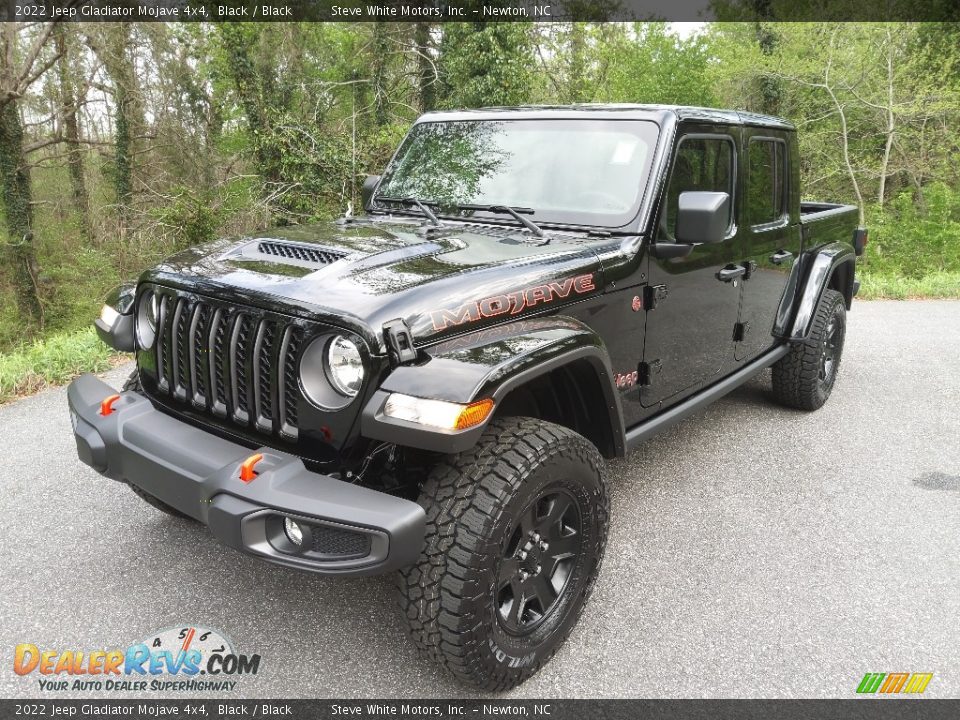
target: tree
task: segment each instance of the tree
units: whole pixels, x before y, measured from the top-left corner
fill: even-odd
[[[530,27],[525,23],[450,23],[443,25],[440,61],[444,87],[442,105],[449,108],[456,107],[472,108],[477,107],[527,104],[536,93],[533,69],[533,45]]]
[[[251,24],[232,23],[218,25],[220,38],[227,55],[226,69],[233,81],[236,95],[248,125],[259,172],[266,182],[280,182],[279,162],[268,141],[272,129],[270,115],[264,99],[266,85],[253,60],[254,45],[259,38],[259,27]]]
[[[96,28],[87,33],[87,43],[103,64],[112,84],[114,107],[115,162],[113,177],[120,232],[121,236],[125,234],[128,225],[130,205],[133,197],[134,157],[137,151],[136,146],[145,129],[145,120],[137,73],[132,57],[131,22],[99,23]]]
[[[602,65],[606,67],[604,79],[595,92],[594,99],[609,102],[657,103],[688,105],[713,105],[715,101],[709,74],[710,53],[706,40],[698,35],[684,40],[671,33],[665,23],[635,23],[620,32],[609,33],[602,37],[597,50]]]
[[[44,318],[39,289],[39,270],[34,243],[31,181],[25,155],[23,126],[18,102],[28,90],[58,59],[57,53],[46,52],[55,24],[46,24],[31,28],[8,22],[0,24],[0,179],[2,200],[8,236],[4,253],[6,263],[11,269],[18,307],[23,318],[30,324],[43,325]],[[25,52],[21,53],[20,37],[29,34]]]
[[[416,55],[417,73],[417,89],[418,105],[421,112],[427,112],[434,109],[435,101],[435,86],[438,79],[436,64],[432,57],[433,47],[431,27],[429,23],[419,22],[415,24],[414,43],[414,51]]]
[[[63,25],[57,25],[54,31],[55,46],[59,59],[57,63],[57,71],[59,83],[59,110],[63,141],[67,143],[67,162],[71,183],[73,201],[80,218],[80,224],[83,237],[88,240],[92,238],[89,213],[89,202],[86,184],[78,115],[78,102],[73,68],[77,59],[68,46],[67,28]]]

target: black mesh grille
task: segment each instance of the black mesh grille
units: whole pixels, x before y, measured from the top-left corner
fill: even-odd
[[[210,307],[204,304],[199,303],[194,306],[194,312],[191,324],[192,328],[190,350],[192,356],[191,360],[190,373],[192,397],[195,403],[202,406],[206,403],[207,372],[208,346],[206,339],[206,335],[208,331],[208,325],[212,311]]]
[[[218,310],[215,314],[212,322],[209,363],[212,370],[212,382],[214,390],[214,412],[219,415],[224,415],[227,402],[226,379],[224,372],[224,358],[227,351],[228,329],[228,322],[223,313]]]
[[[176,360],[176,378],[177,390],[185,394],[188,382],[187,350],[188,346],[187,329],[189,313],[186,299],[181,299],[178,303],[174,320],[176,325],[174,341]]]
[[[346,254],[330,250],[296,244],[273,241],[260,241],[257,248],[259,253],[288,259],[292,259],[320,265],[330,264],[343,258]]]
[[[330,555],[363,557],[370,553],[370,535],[347,531],[328,526],[314,526],[312,530],[312,548],[314,552]]]
[[[269,434],[279,434],[289,441],[298,437],[298,405],[301,400],[297,371],[306,333],[303,321],[248,308],[238,309],[192,296],[179,295],[173,290],[159,289],[160,298],[156,353],[157,392],[215,415]]]
[[[297,364],[302,342],[302,334],[298,331],[292,331],[288,342],[282,371],[284,375],[284,395],[282,400],[286,416],[287,423],[294,428],[298,426],[298,411],[299,393],[297,385]]]
[[[257,418],[259,423],[265,426],[272,426],[273,412],[272,391],[274,383],[272,374],[275,345],[276,328],[274,323],[264,320],[260,325],[258,332],[254,380],[257,390]]]
[[[234,388],[236,393],[234,398],[235,414],[239,419],[246,419],[249,414],[247,374],[247,358],[251,347],[250,336],[252,323],[249,317],[242,315],[236,321],[235,335],[236,341],[233,348]]]

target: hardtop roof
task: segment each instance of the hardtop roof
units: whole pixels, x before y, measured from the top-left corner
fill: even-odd
[[[515,119],[570,119],[591,115],[601,115],[614,119],[644,119],[659,122],[671,115],[680,121],[691,121],[716,124],[769,127],[786,130],[795,130],[795,126],[784,118],[743,111],[689,106],[638,104],[606,104],[593,103],[568,105],[538,105],[503,107],[492,107],[464,110],[436,111],[425,113],[416,122],[437,122],[491,119],[497,117]]]

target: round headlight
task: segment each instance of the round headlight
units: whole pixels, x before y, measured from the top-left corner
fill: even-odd
[[[329,378],[331,383],[338,392],[348,397],[355,397],[360,389],[364,375],[364,370],[360,353],[355,343],[342,336],[337,336],[330,341],[327,351],[326,365]]]
[[[156,294],[151,291],[147,291],[141,296],[137,314],[137,338],[141,348],[147,348],[152,347],[156,334],[158,311],[158,299]]]
[[[356,343],[343,336],[331,334],[322,335],[312,340],[301,353],[299,368],[301,389],[310,402],[320,408],[334,411],[344,408],[354,401],[361,387],[365,373],[360,352]]]

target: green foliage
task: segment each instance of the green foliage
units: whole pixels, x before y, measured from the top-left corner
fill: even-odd
[[[260,146],[275,162],[276,176],[281,179],[264,187],[271,201],[289,217],[299,222],[328,217],[343,210],[352,190],[351,166],[352,162],[349,138],[322,134],[287,115],[279,114],[271,118],[271,131],[260,138]]]
[[[209,189],[177,186],[172,189],[173,195],[171,201],[154,209],[152,213],[161,226],[168,229],[173,239],[173,247],[180,248],[211,241],[215,239],[222,222],[219,199]]]
[[[876,273],[867,268],[858,274],[861,285],[858,300],[892,299],[897,300],[920,299],[960,299],[960,272],[930,272],[919,278],[905,277],[901,275]]]
[[[535,87],[534,50],[530,26],[525,23],[451,23],[444,25],[443,38],[441,46],[441,68],[443,81],[441,106],[447,108],[471,108],[528,104],[531,100],[531,89]]]
[[[772,23],[767,12],[790,11],[789,0],[750,4],[750,22],[711,23],[701,32],[682,38],[666,23],[431,23],[64,24],[58,35],[70,50],[69,63],[82,140],[79,147],[48,143],[64,124],[62,101],[67,75],[50,69],[0,116],[0,188],[7,211],[0,237],[0,350],[19,347],[32,334],[59,334],[89,325],[105,292],[173,251],[225,235],[242,234],[268,225],[330,218],[357,204],[364,175],[380,174],[422,107],[458,108],[541,103],[614,102],[704,105],[774,113],[790,118],[799,128],[802,187],[807,198],[861,204],[872,238],[860,267],[863,297],[956,296],[960,265],[960,31],[955,23]],[[72,199],[68,157],[78,159],[88,202]],[[423,160],[448,166],[460,151],[455,137]],[[20,60],[39,27],[24,26],[15,61]],[[732,18],[744,3],[715,0],[713,9]],[[46,47],[36,62],[50,60],[53,48]],[[32,230],[30,247],[17,244]],[[97,92],[83,82],[95,76]]]
[[[921,199],[913,192],[905,191],[883,209],[876,208],[868,215],[869,245],[861,267],[876,275],[897,276],[914,281],[934,273],[960,273],[960,190],[953,189],[943,183],[934,183],[925,188]]]
[[[603,84],[595,89],[594,100],[611,102],[652,103],[703,106],[714,106],[716,101],[709,74],[710,50],[707,40],[698,35],[684,41],[669,32],[666,23],[635,23],[619,32],[609,33],[599,43],[598,50],[599,62],[609,68]]]
[[[100,372],[109,368],[116,357],[112,350],[101,342],[92,327],[83,330],[53,335],[42,341],[37,341],[6,353],[0,353],[0,404],[13,398],[38,391],[48,386],[62,384],[85,372]]]

